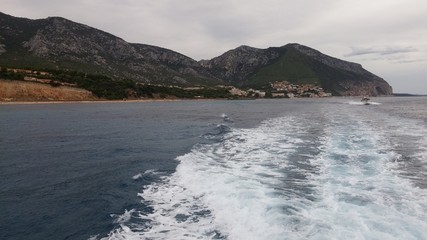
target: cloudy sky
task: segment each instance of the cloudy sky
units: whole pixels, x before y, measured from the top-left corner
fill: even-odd
[[[257,0],[65,0],[0,0],[0,11],[11,15],[36,19],[51,16],[59,16],[109,32],[129,42],[150,44],[171,49],[198,60],[212,58],[241,45],[247,45],[259,48],[284,45],[288,43],[299,43],[316,49],[328,55],[349,61],[361,63],[364,68],[383,78],[391,84],[396,92],[422,93],[427,94],[427,0]]]

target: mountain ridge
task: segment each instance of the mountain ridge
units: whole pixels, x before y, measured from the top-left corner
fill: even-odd
[[[244,87],[268,88],[273,81],[285,81],[293,83],[314,84],[322,87],[336,95],[392,95],[392,88],[386,81],[364,69],[360,64],[344,61],[324,54],[314,49],[295,43],[286,44],[281,47],[271,47],[264,49],[256,48],[244,45],[237,47],[209,60],[203,60],[197,61],[176,51],[156,46],[139,43],[129,43],[121,38],[104,31],[60,17],[52,17],[34,20],[14,17],[0,12],[0,65],[14,67],[47,68],[77,70],[90,73],[103,74],[116,78],[132,79],[142,83],[151,84],[189,86],[212,86],[222,84]]]

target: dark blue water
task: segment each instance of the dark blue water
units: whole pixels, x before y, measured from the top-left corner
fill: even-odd
[[[200,136],[210,132],[215,133],[216,125],[222,122],[221,114],[226,112],[234,116],[245,125],[252,124],[267,116],[263,116],[262,109],[252,106],[269,104],[254,102],[227,101],[191,102],[126,103],[19,105],[0,106],[0,239],[83,239],[95,234],[109,233],[114,226],[110,214],[120,214],[126,209],[130,209],[140,202],[136,195],[143,185],[156,179],[142,179],[134,181],[132,176],[150,169],[157,169],[163,172],[173,172],[177,164],[174,158],[189,151],[191,147],[200,141]]]
[[[256,174],[272,184],[282,178],[265,166],[278,167],[273,162],[254,164],[262,158],[275,159],[270,153],[286,154],[295,161],[283,168],[287,173],[287,187],[281,187],[284,191],[301,186],[305,193],[317,194],[311,184],[295,185],[295,179],[304,180],[308,175],[305,170],[316,171],[320,168],[312,156],[329,157],[336,153],[322,153],[322,149],[330,146],[334,150],[342,150],[332,141],[313,137],[325,134],[338,140],[342,135],[334,135],[334,125],[341,131],[348,131],[361,141],[378,141],[370,137],[365,139],[345,126],[354,114],[357,119],[361,116],[372,117],[375,126],[384,120],[389,127],[400,128],[406,118],[410,123],[399,131],[384,131],[380,132],[393,144],[381,143],[381,147],[375,147],[367,158],[383,158],[379,151],[392,151],[401,156],[395,159],[406,163],[399,176],[410,179],[415,187],[425,189],[425,175],[418,169],[426,167],[424,146],[413,146],[415,142],[419,143],[426,128],[426,98],[391,98],[375,99],[382,104],[368,108],[355,104],[358,100],[332,98],[312,100],[212,101],[190,101],[168,102],[16,105],[0,105],[0,239],[87,239],[91,237],[132,238],[145,238],[144,232],[156,228],[149,224],[161,220],[152,216],[149,220],[135,217],[125,226],[120,217],[126,217],[128,210],[132,215],[157,213],[162,196],[171,192],[171,181],[180,182],[179,187],[186,189],[195,186],[183,184],[182,170],[177,171],[177,165],[188,170],[188,175],[203,176],[197,180],[208,179],[207,185],[215,179],[229,177],[203,170],[205,162],[213,167],[211,160],[237,157],[240,148],[252,149],[252,155],[244,155],[245,160],[258,155],[247,169],[257,169]],[[235,239],[237,232],[221,228],[221,223],[205,238],[226,238]],[[211,223],[216,204],[203,199],[204,206],[196,214],[209,216]],[[190,219],[189,215],[178,213],[172,216],[180,225]],[[272,147],[267,156],[257,152],[251,141],[258,146],[263,143],[264,149]],[[139,233],[135,235],[111,234],[125,227]],[[290,149],[300,149],[304,154],[289,153],[282,148],[286,141]],[[290,132],[300,134],[297,139],[292,140],[281,138]],[[137,196],[146,188],[152,191],[152,200],[147,196]],[[155,231],[151,237],[166,239],[172,235],[163,235]],[[234,182],[239,182],[247,177],[244,170],[239,176]],[[241,219],[249,217],[236,209],[236,215]],[[321,175],[316,175],[317,181],[328,181]],[[270,132],[269,137],[259,142],[265,132]],[[183,160],[193,163],[192,167],[181,164]],[[347,120],[330,117],[342,114]],[[351,149],[347,154],[359,154],[358,150]],[[332,185],[327,191],[334,192],[337,185]],[[362,120],[353,124],[370,125]],[[212,196],[221,196],[219,192],[211,192]],[[201,157],[208,160],[201,162],[195,160]],[[283,143],[282,147],[274,148],[278,143]],[[211,156],[210,151],[215,151],[215,157]],[[233,188],[241,185],[226,185]],[[165,188],[161,191],[152,190],[158,188]],[[418,125],[413,128],[411,133],[411,124]],[[215,220],[221,216],[219,210]],[[178,228],[174,225],[169,232]],[[380,179],[389,179],[382,175]],[[312,199],[321,198],[314,195]]]

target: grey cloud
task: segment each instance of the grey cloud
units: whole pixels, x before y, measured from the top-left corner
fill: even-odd
[[[380,55],[387,55],[391,54],[406,53],[417,52],[418,50],[412,47],[406,47],[404,48],[388,48],[384,49],[379,52]]]
[[[352,50],[351,52],[344,55],[346,57],[356,56],[370,54],[378,53],[378,50],[375,50],[371,48],[352,48]]]
[[[372,54],[383,55],[387,55],[404,53],[417,52],[418,50],[412,47],[389,47],[380,49],[368,48],[362,48],[352,47],[352,51],[351,52],[344,55],[346,57],[358,56],[363,55]]]
[[[418,63],[427,62],[427,59],[408,59],[406,60],[400,60],[396,62],[398,63]]]

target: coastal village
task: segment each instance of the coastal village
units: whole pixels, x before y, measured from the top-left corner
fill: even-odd
[[[299,85],[290,83],[286,81],[277,81],[270,84],[270,89],[267,91],[251,89],[246,90],[242,90],[238,88],[234,87],[229,87],[230,93],[234,96],[242,97],[263,98],[306,98],[329,97],[333,94],[325,92],[323,88],[314,85],[308,84]]]

